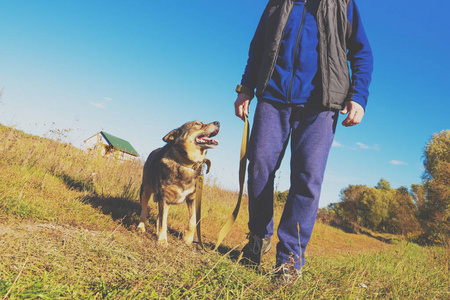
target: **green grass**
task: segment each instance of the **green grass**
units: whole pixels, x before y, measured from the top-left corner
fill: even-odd
[[[334,255],[330,257],[312,257],[304,268],[302,277],[295,287],[286,289],[275,286],[267,275],[259,274],[239,266],[229,255],[209,254],[185,246],[175,238],[167,249],[159,249],[152,239],[145,239],[134,233],[118,231],[108,232],[99,232],[33,224],[2,229],[2,241],[7,239],[8,245],[1,244],[3,263],[1,270],[2,276],[0,291],[3,295],[8,291],[11,298],[43,298],[52,299],[61,298],[140,299],[177,298],[194,299],[305,299],[315,298],[326,299],[341,298],[426,299],[448,299],[448,255],[443,248],[423,248],[410,243],[402,242],[388,250],[360,255]]]
[[[148,233],[138,234],[136,229],[139,211],[138,196],[142,165],[138,164],[120,163],[87,154],[70,146],[47,139],[30,136],[8,127],[0,126],[0,299],[288,299],[450,299],[449,261],[450,253],[447,247],[423,247],[395,237],[371,233],[355,235],[317,223],[307,252],[307,263],[302,271],[302,276],[294,286],[287,288],[279,287],[272,282],[269,271],[274,262],[274,250],[264,257],[261,273],[240,266],[235,259],[244,241],[248,216],[245,202],[236,223],[219,252],[209,253],[184,245],[180,236],[187,222],[186,205],[172,207],[169,216],[169,246],[164,248],[157,245],[155,237],[155,204],[151,205]],[[211,179],[205,189],[203,233],[207,242],[214,242],[220,228],[232,210],[237,194],[220,188]],[[394,245],[381,242],[395,239]],[[279,219],[280,208],[276,207],[276,214]]]

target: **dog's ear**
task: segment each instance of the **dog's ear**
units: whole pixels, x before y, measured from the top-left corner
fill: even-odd
[[[163,141],[167,143],[173,143],[177,137],[181,134],[181,130],[179,129],[175,129],[173,130],[164,136]]]

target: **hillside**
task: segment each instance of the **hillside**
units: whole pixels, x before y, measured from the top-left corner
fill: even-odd
[[[449,250],[441,247],[422,247],[399,239],[393,244],[382,243],[386,238],[374,238],[367,235],[349,234],[323,224],[317,223],[307,254],[307,262],[300,280],[294,287],[285,289],[274,285],[266,272],[258,273],[236,264],[236,258],[245,240],[247,214],[244,200],[238,220],[218,253],[210,253],[184,245],[180,236],[187,221],[186,205],[172,207],[169,216],[170,235],[168,248],[157,247],[155,236],[155,204],[151,205],[148,233],[140,234],[135,231],[140,210],[138,197],[142,167],[139,163],[121,163],[91,155],[59,141],[57,135],[50,139],[28,135],[18,130],[0,125],[0,297],[14,299],[95,299],[287,299],[376,298],[441,299],[449,298]],[[219,188],[212,177],[207,179],[204,195],[204,218],[202,231],[207,242],[213,243],[221,226],[232,210],[238,194]],[[264,257],[263,268],[268,271],[274,263],[274,248],[270,254]],[[276,217],[280,217],[280,208],[276,206]]]

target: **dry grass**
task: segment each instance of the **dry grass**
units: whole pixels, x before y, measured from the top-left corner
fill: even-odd
[[[120,163],[87,154],[71,146],[54,140],[35,137],[9,127],[0,126],[0,297],[14,299],[195,299],[332,299],[336,298],[445,299],[449,297],[449,250],[441,247],[426,248],[402,241],[394,245],[381,242],[391,237],[348,234],[318,222],[308,249],[307,264],[303,270],[303,276],[295,288],[280,288],[272,283],[268,274],[255,272],[239,266],[236,261],[237,250],[232,250],[245,241],[246,224],[248,217],[245,198],[239,217],[219,253],[206,253],[194,247],[186,247],[179,238],[187,222],[186,205],[172,207],[169,216],[170,231],[168,248],[157,247],[154,236],[155,204],[151,206],[148,233],[142,235],[135,232],[139,211],[138,197],[142,166],[138,163]],[[218,231],[233,209],[238,194],[224,190],[214,184],[214,179],[210,179],[205,187],[203,233],[207,242],[215,242]],[[274,250],[264,258],[263,267],[269,270],[274,262]],[[276,224],[280,215],[280,208],[276,207]]]

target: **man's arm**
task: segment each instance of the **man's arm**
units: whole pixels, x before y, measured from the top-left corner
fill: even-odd
[[[261,64],[264,51],[264,43],[266,14],[266,10],[264,10],[252,40],[249,48],[247,64],[240,84],[250,90],[255,90],[257,83],[257,79],[259,68]]]
[[[372,51],[363,26],[359,12],[354,0],[350,4],[347,14],[347,16],[351,24],[352,34],[347,42],[348,52],[348,60],[349,60],[352,73],[352,84],[344,109],[340,112],[343,114],[348,114],[347,118],[341,123],[345,126],[352,126],[360,123],[364,114],[369,94],[369,87],[371,80],[373,68],[373,58]]]
[[[241,80],[241,91],[238,91],[238,96],[234,104],[235,108],[235,115],[244,120],[244,114],[248,116],[250,102],[254,96],[254,89],[256,88],[257,82],[258,71],[261,63],[264,50],[264,43],[266,10],[264,10],[250,45],[248,56],[247,64]]]

